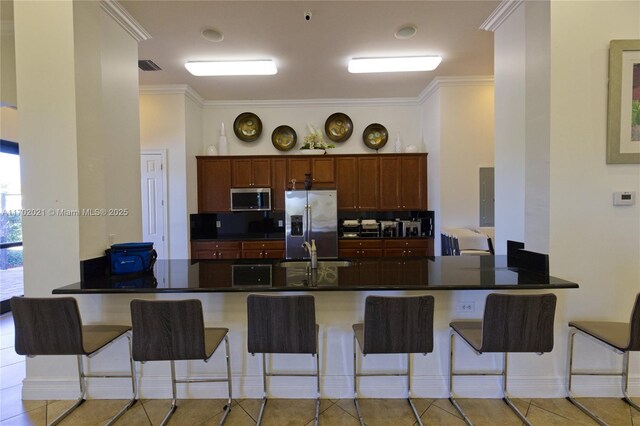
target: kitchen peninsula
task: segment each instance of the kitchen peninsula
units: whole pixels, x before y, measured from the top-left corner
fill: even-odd
[[[253,259],[191,261],[185,260],[159,261],[159,270],[176,270],[182,272],[158,279],[152,275],[101,275],[53,290],[55,294],[146,293],[274,292],[325,291],[382,291],[485,290],[540,290],[578,288],[578,284],[548,275],[543,271],[537,271],[518,266],[510,266],[510,258],[506,256],[445,256],[418,258],[376,258],[321,260],[317,269],[311,269],[306,261]]]

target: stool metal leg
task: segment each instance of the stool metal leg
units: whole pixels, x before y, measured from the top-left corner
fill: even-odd
[[[407,400],[410,406],[419,426],[423,426],[423,424],[415,406],[412,399],[411,388],[411,355],[409,352],[407,355],[407,384],[408,396]]]
[[[463,418],[467,425],[472,426],[474,425],[464,412],[455,399],[453,388],[454,366],[455,342],[455,333],[452,329],[450,332],[450,342],[449,365],[449,400]]]
[[[365,426],[365,425],[360,409],[358,402],[358,397],[357,382],[358,378],[357,369],[357,355],[356,348],[357,344],[355,332],[354,331],[353,338],[353,356],[354,378],[354,402],[358,416],[359,420],[361,426]]]
[[[640,412],[640,406],[632,400],[628,394],[629,362],[630,353],[628,351],[623,354],[623,389],[622,387],[624,397],[624,401],[628,403],[632,407]]]
[[[135,363],[132,357],[131,342],[131,334],[129,331],[126,335],[128,345],[129,353],[129,359],[131,379],[132,391],[132,397],[122,409],[106,422],[105,426],[110,426],[116,422],[130,407],[134,405],[137,400],[136,375],[135,367]]]
[[[515,406],[512,402],[509,396],[507,388],[508,372],[508,353],[505,352],[503,355],[503,378],[502,382],[503,400],[522,421],[528,426],[533,426],[528,420]]]
[[[265,355],[266,354],[262,353],[262,363],[263,367],[262,371],[263,377],[263,396],[258,418],[257,422],[257,426],[261,425],[263,415],[267,402],[267,379]]]
[[[568,369],[567,392],[567,399],[578,408],[601,426],[607,426],[609,425],[599,417],[576,399],[576,398],[572,391],[573,364],[574,339],[578,329],[570,328],[569,333]]]
[[[79,378],[79,382],[81,395],[80,396],[73,405],[66,410],[51,422],[48,426],[53,426],[59,423],[86,400],[86,377],[84,371],[82,355],[77,355],[77,366]]]
[[[224,336],[225,346],[226,365],[227,371],[227,379],[228,395],[227,404],[224,408],[224,413],[218,425],[223,425],[228,415],[231,410],[232,402],[232,387],[231,380],[230,357],[230,352],[229,347],[228,334]]]
[[[316,426],[318,426],[320,407],[320,369],[319,364],[320,366],[319,353],[318,335],[316,332],[316,354],[314,355],[316,359],[316,379],[317,391],[316,406],[314,424]]]
[[[166,425],[168,421],[175,411],[177,407],[177,398],[175,368],[175,363],[172,359],[170,362],[171,370],[171,374],[172,396],[172,403],[169,412],[165,416],[161,423],[161,426]]]

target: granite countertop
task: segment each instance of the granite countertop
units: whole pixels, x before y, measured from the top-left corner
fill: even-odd
[[[536,273],[526,269],[508,266],[507,256],[445,256],[439,257],[405,258],[364,258],[323,264],[316,270],[311,270],[304,262],[292,261],[285,264],[281,260],[259,259],[215,260],[198,261],[184,260],[159,260],[156,264],[154,273],[123,275],[101,276],[55,289],[54,294],[200,292],[258,292],[281,291],[329,291],[392,290],[540,290],[568,288],[578,288],[578,284],[541,273]]]

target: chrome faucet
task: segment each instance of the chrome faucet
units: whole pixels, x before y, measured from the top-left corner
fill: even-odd
[[[303,247],[306,249],[309,254],[310,258],[310,263],[311,269],[317,269],[318,265],[317,252],[315,241],[313,238],[310,245],[306,240],[303,244]]]

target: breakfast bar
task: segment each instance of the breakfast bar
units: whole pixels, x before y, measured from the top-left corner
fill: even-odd
[[[443,256],[416,258],[372,258],[320,260],[317,268],[311,268],[307,260],[244,259],[228,260],[159,260],[155,271],[162,272],[121,275],[110,275],[102,274],[86,277],[82,281],[55,289],[53,294],[144,293],[253,292],[345,291],[470,290],[541,290],[578,288],[578,284],[548,275],[545,271],[510,265],[509,256]]]

